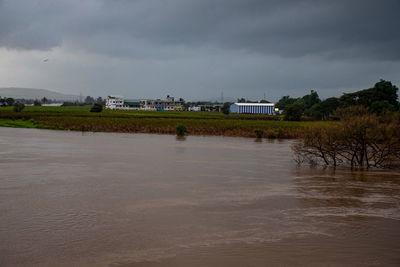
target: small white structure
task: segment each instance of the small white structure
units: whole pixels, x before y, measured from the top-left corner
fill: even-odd
[[[106,98],[106,102],[105,107],[107,109],[119,109],[123,108],[124,104],[124,100],[122,96],[114,95],[110,95]]]
[[[258,114],[274,114],[275,104],[273,103],[235,103],[230,106],[230,112],[235,113],[239,113]]]

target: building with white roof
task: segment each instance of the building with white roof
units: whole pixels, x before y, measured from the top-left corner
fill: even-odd
[[[273,103],[235,103],[230,106],[230,112],[235,113],[260,114],[274,114],[275,110],[275,104]]]

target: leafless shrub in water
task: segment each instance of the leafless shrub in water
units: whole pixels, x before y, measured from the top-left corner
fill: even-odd
[[[389,114],[379,117],[377,115],[371,114],[359,107],[355,108],[353,113],[346,112],[341,118],[341,122],[335,125],[323,127],[314,127],[306,130],[303,138],[297,141],[292,147],[295,157],[295,161],[299,164],[307,164],[313,166],[345,166],[367,168],[373,167],[380,168],[400,168],[400,125],[399,114]]]

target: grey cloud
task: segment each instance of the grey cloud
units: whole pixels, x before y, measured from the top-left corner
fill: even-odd
[[[0,44],[1,46],[13,49],[36,49],[40,50],[52,48],[61,44],[62,36],[62,24],[57,23],[58,21],[58,17],[62,17],[63,13],[62,5],[57,6],[53,6],[48,3],[42,3],[35,1],[16,1],[2,0],[0,3]]]
[[[309,1],[221,0],[173,0],[167,1],[155,0],[79,1],[75,0],[63,1],[12,1],[2,0],[0,4],[0,46],[21,49],[49,49],[67,43],[73,43],[76,47],[94,52],[118,56],[140,57],[142,55],[152,57],[152,49],[156,54],[162,52],[176,56],[185,54],[173,47],[192,49],[206,47],[236,50],[267,55],[277,55],[283,57],[296,57],[318,55],[329,59],[355,57],[376,60],[400,60],[400,35],[397,30],[400,25],[398,13],[400,9],[400,1],[394,0],[376,1],[372,0],[338,1]]]
[[[283,95],[299,96],[315,88],[322,97],[337,96],[342,93],[369,87],[381,78],[389,80],[398,85],[400,69],[400,45],[399,22],[400,0],[337,0],[305,1],[285,0],[111,0],[28,0],[0,0],[0,86],[29,87],[59,89],[66,93],[83,93],[103,96],[113,92],[130,97],[160,97],[171,94],[190,99],[202,99],[219,96],[223,90],[225,96],[259,98],[265,93],[269,99],[276,100]],[[42,58],[51,58],[45,64]]]

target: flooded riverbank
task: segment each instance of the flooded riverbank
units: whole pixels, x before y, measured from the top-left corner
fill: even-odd
[[[388,172],[353,172],[346,170],[324,170],[298,169],[292,159],[290,141],[258,142],[244,138],[188,136],[184,141],[167,135],[88,133],[4,128],[0,128],[0,266],[7,266],[264,266],[268,265],[341,266],[399,266],[400,259],[400,174]]]

